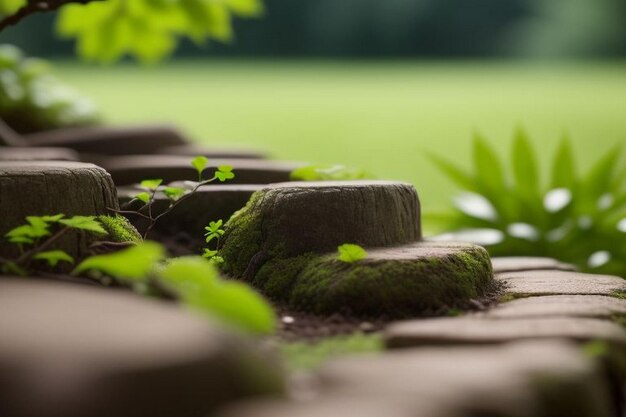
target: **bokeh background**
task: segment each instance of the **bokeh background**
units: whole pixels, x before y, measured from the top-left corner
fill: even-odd
[[[325,163],[338,163],[365,168],[380,177],[406,180],[416,184],[426,210],[445,206],[454,189],[426,158],[427,152],[437,152],[461,164],[470,165],[470,140],[474,132],[481,132],[503,153],[508,153],[511,135],[517,126],[524,126],[542,153],[539,157],[546,167],[558,140],[565,132],[571,136],[583,168],[616,143],[626,143],[626,2],[622,0],[349,0],[266,0],[262,18],[235,20],[235,39],[226,44],[211,42],[202,49],[185,41],[168,61],[148,68],[126,61],[111,67],[81,63],[73,57],[74,42],[59,40],[53,35],[54,14],[37,15],[0,35],[0,42],[17,44],[29,55],[45,57],[55,63],[56,75],[96,101],[108,123],[161,121],[173,121],[192,137],[204,143],[266,149],[276,158]]]

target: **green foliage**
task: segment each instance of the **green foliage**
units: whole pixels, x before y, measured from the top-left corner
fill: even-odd
[[[60,219],[59,223],[71,228],[82,230],[97,234],[107,235],[107,232],[97,220],[95,216],[73,216],[75,217],[64,219]]]
[[[208,159],[206,157],[202,156],[196,156],[191,162],[191,166],[195,168],[197,172],[199,180],[200,182],[202,179],[202,174],[208,163]]]
[[[24,133],[61,127],[85,125],[96,123],[98,117],[94,105],[88,100],[80,96],[51,75],[49,66],[45,61],[24,57],[21,51],[12,45],[0,45],[0,117],[16,130]]]
[[[346,167],[342,165],[312,165],[298,168],[291,172],[290,176],[293,181],[334,181],[347,180],[370,179],[375,178],[364,170]]]
[[[185,194],[186,190],[182,188],[168,186],[163,188],[163,192],[170,200],[175,201],[179,200],[184,194]]]
[[[156,263],[165,258],[165,250],[161,245],[154,242],[147,241],[142,243],[114,253],[92,256],[84,260],[74,269],[73,274],[78,275],[88,271],[97,271],[114,277],[132,281],[140,281],[146,278]]]
[[[205,227],[206,232],[205,235],[206,239],[206,243],[210,243],[214,239],[218,239],[225,233],[223,229],[223,222],[220,218],[220,220],[210,222],[209,226]]]
[[[181,38],[188,38],[199,45],[203,45],[208,38],[227,43],[232,37],[232,16],[249,17],[257,17],[262,11],[262,4],[259,0],[107,0],[92,2],[86,5],[68,5],[62,8],[58,21],[57,32],[64,37],[73,37],[77,39],[77,52],[84,60],[105,63],[114,62],[127,55],[134,57],[143,63],[152,63],[170,54],[175,49]]]
[[[67,262],[73,264],[75,259],[65,252],[61,250],[52,250],[50,251],[40,252],[33,256],[33,259],[46,261],[50,267],[54,267],[60,262]]]
[[[367,257],[367,252],[361,246],[354,244],[343,244],[338,247],[338,252],[339,254],[337,259],[343,262],[348,263],[353,263],[363,259]]]
[[[206,232],[204,236],[205,236],[206,243],[210,245],[214,240],[213,250],[211,247],[205,248],[202,257],[210,260],[217,265],[222,264],[224,260],[219,254],[218,248],[221,237],[224,235],[225,231],[223,228],[223,222],[220,218],[219,220],[210,222],[209,226],[205,227]]]
[[[222,280],[217,269],[210,261],[198,256],[177,258],[165,261],[165,249],[159,243],[148,241],[111,254],[93,256],[86,259],[76,267],[73,273],[77,275],[90,271],[104,274],[132,284],[135,289],[141,292],[156,293],[165,288],[168,294],[172,294],[188,307],[205,313],[239,329],[258,334],[266,334],[275,331],[276,321],[272,308],[262,297],[246,285],[242,283]]]
[[[145,204],[149,203],[149,202],[151,198],[150,194],[147,192],[141,192],[134,196],[134,198],[141,201]]]
[[[161,179],[145,179],[140,182],[140,187],[144,188],[150,191],[154,191],[162,184],[163,180]]]
[[[235,175],[232,171],[234,167],[227,165],[223,165],[219,166],[217,171],[215,171],[214,175],[220,182],[224,182],[235,177]]]
[[[506,172],[502,167],[506,165],[482,138],[476,137],[474,141],[474,169],[472,173],[465,172],[451,163],[439,157],[433,157],[435,164],[465,191],[454,199],[455,211],[450,213],[439,213],[430,217],[441,222],[449,232],[435,238],[443,240],[465,240],[485,246],[492,256],[545,256],[576,264],[581,270],[600,273],[612,273],[626,277],[626,170],[620,166],[621,148],[611,149],[584,174],[578,173],[568,137],[563,138],[552,160],[550,177],[542,180],[534,149],[525,132],[520,129],[515,134],[510,162],[511,172]]]

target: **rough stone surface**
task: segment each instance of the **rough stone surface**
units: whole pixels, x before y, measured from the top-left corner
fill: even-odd
[[[100,215],[107,214],[107,207],[117,208],[118,204],[114,187],[110,176],[102,169],[94,165],[76,162],[52,161],[30,161],[24,162],[6,161],[0,163],[0,212],[1,226],[0,235],[26,222],[25,217],[32,215],[52,215],[61,213],[67,216],[80,215]],[[76,232],[59,241],[59,248],[67,251],[72,255],[80,256],[82,248],[81,235]],[[16,255],[16,246],[0,242],[0,254],[7,256]]]
[[[19,161],[42,160],[78,161],[80,160],[78,153],[73,150],[66,148],[53,148],[31,147],[0,147],[0,161]]]
[[[619,316],[626,316],[626,300],[608,296],[586,295],[556,295],[552,296],[545,296],[522,298],[501,304],[485,313],[476,314],[482,317],[499,319],[552,317],[556,316],[569,317],[581,317],[610,319]]]
[[[58,146],[70,148],[82,153],[89,154],[120,155],[146,153],[153,152],[159,148],[170,146],[182,145],[186,143],[181,133],[171,126],[155,126],[105,127],[88,127],[66,128],[25,135],[23,139],[32,146],[54,147]],[[87,154],[85,160],[90,160]]]
[[[261,189],[263,185],[223,185],[219,186],[210,185],[200,187],[193,195],[183,201],[169,213],[161,218],[157,225],[157,229],[172,233],[184,232],[200,240],[205,232],[204,227],[208,225],[210,221],[221,219],[226,222],[234,212],[244,207],[252,194]],[[118,187],[118,196],[121,207],[131,201],[133,197],[143,190],[136,187],[128,186],[126,187]],[[154,216],[162,213],[169,207],[170,201],[166,196],[159,192],[155,197],[155,202],[152,209]],[[136,219],[130,217],[139,229],[143,230],[142,218]],[[170,186],[189,189],[191,185],[174,182]],[[138,206],[131,205],[135,210],[143,204],[139,202]]]
[[[117,186],[138,183],[143,179],[154,178],[160,178],[167,182],[182,180],[197,180],[198,175],[194,168],[190,166],[191,157],[171,155],[130,155],[99,160],[99,165],[105,168],[112,176]],[[292,162],[240,159],[213,159],[205,172],[210,176],[219,165],[230,165],[234,167],[235,178],[227,182],[230,184],[264,184],[289,181],[290,173],[302,164]]]
[[[234,275],[240,275],[247,267],[252,257],[261,251],[272,255],[295,256],[310,252],[321,253],[335,251],[339,244],[352,243],[370,247],[383,247],[413,242],[421,238],[418,199],[414,187],[406,183],[383,181],[346,181],[342,182],[300,182],[273,184],[255,194],[245,208],[229,221],[226,234],[223,239],[223,255],[228,263],[233,264]]]
[[[537,271],[527,271],[496,274],[496,279],[506,284],[506,292],[518,297],[525,296],[548,295],[613,295],[617,292],[626,291],[626,280],[616,276],[589,274],[565,271],[551,270],[539,270]]]
[[[512,272],[534,270],[556,270],[575,271],[576,269],[574,265],[563,263],[553,258],[537,257],[494,257],[492,261],[494,273]]]
[[[466,306],[468,301],[483,296],[492,288],[493,278],[488,254],[483,248],[468,244],[422,242],[396,247],[369,250],[367,258],[350,265],[338,260],[336,254],[327,255],[310,261],[298,275],[295,281],[290,277],[280,276],[284,272],[279,268],[271,272],[272,262],[260,269],[253,282],[271,294],[285,285],[291,285],[289,300],[292,305],[304,310],[329,314],[344,310],[355,315],[404,317],[417,314],[446,314],[451,308]]]
[[[296,396],[305,396],[308,401],[250,403],[231,408],[218,417],[293,417],[360,416],[469,417],[485,416],[504,417],[606,417],[615,415],[609,386],[591,361],[580,353],[576,347],[564,342],[516,343],[502,347],[473,347],[405,350],[381,355],[339,359],[328,364],[321,370],[319,383],[303,395],[296,392]]]
[[[204,319],[185,312],[173,303],[153,301],[125,291],[27,279],[0,278],[0,415],[15,417],[92,417],[157,416],[198,417],[205,416],[217,406],[234,399],[256,394],[279,393],[282,388],[282,378],[267,357],[242,338],[228,333]]]
[[[504,320],[488,320],[470,317],[464,318],[441,318],[400,322],[390,325],[385,332],[386,345],[391,348],[433,345],[506,343],[511,341],[541,339],[562,338],[583,342],[598,340],[603,340],[622,349],[626,349],[626,329],[617,324],[604,320],[585,318],[566,318],[562,317],[542,318],[531,318]]]
[[[177,155],[191,157],[202,155],[208,158],[227,159],[267,159],[268,157],[267,153],[252,149],[226,148],[222,148],[189,144],[162,148],[157,150],[159,154],[170,155]]]

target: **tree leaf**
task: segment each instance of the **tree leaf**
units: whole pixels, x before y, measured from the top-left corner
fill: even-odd
[[[217,171],[215,171],[215,177],[219,179],[220,182],[225,182],[226,180],[233,179],[236,175],[232,172],[233,168],[234,167],[227,165],[221,165],[223,166],[219,166]]]
[[[145,189],[152,191],[156,190],[162,183],[164,181],[161,179],[147,179],[140,182],[140,186]]]
[[[60,220],[59,223],[71,228],[82,230],[97,234],[105,235],[109,234],[107,232],[96,219],[95,216],[76,216]]]
[[[38,253],[33,257],[33,259],[46,261],[51,267],[55,267],[59,262],[65,262],[73,264],[75,259],[65,252],[61,250],[52,250]]]
[[[456,184],[463,189],[470,191],[478,191],[474,178],[469,173],[465,172],[452,163],[443,158],[442,158],[435,154],[428,154],[429,160],[434,164]]]
[[[165,257],[165,249],[161,244],[149,241],[145,241],[134,246],[109,254],[92,256],[86,259],[77,266],[72,273],[74,276],[90,270],[95,270],[119,279],[134,281],[140,281],[146,278],[157,262],[162,261]]]
[[[553,159],[552,170],[552,177],[551,188],[562,188],[573,189],[575,185],[576,172],[575,171],[575,162],[571,147],[571,142],[568,136],[564,136],[561,141]]]
[[[146,204],[148,204],[150,200],[151,197],[149,193],[147,192],[141,192],[134,196],[134,198],[141,201]]]
[[[525,132],[521,128],[517,130],[514,141],[512,155],[512,164],[514,176],[519,192],[526,197],[534,197],[539,195],[539,186],[538,169],[533,148]]]
[[[343,262],[349,263],[353,263],[363,259],[367,257],[367,252],[361,246],[354,244],[343,244],[338,247],[338,259]]]
[[[202,156],[197,156],[191,160],[191,166],[195,168],[195,169],[198,174],[200,181],[202,178],[202,174],[203,172],[206,168],[208,163],[208,159],[206,157]]]
[[[175,201],[179,200],[179,199],[185,194],[186,190],[181,188],[175,187],[168,187],[170,186],[166,187],[162,190],[163,192],[170,200]]]
[[[506,189],[503,170],[499,158],[495,152],[482,136],[477,134],[474,136],[473,147],[474,167],[476,174],[476,178],[488,192],[491,197],[495,193],[506,192]]]

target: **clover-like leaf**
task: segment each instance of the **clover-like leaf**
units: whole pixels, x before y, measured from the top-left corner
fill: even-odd
[[[96,234],[107,235],[108,233],[96,219],[95,216],[75,216],[70,218],[62,219],[58,222],[70,228],[82,230]]]
[[[175,201],[179,200],[185,193],[186,191],[185,189],[176,187],[172,187],[168,186],[163,189],[163,192],[170,200]]]
[[[338,253],[339,251],[338,260],[348,263],[353,263],[363,259],[367,257],[367,252],[361,246],[354,244],[343,244],[338,247]]]
[[[147,179],[140,182],[140,186],[145,189],[152,191],[156,190],[162,183],[164,181],[161,179]]]
[[[165,258],[165,249],[160,243],[146,241],[125,249],[110,254],[98,255],[87,258],[76,267],[72,273],[75,275],[91,270],[95,270],[117,278],[135,281],[140,281],[146,278],[157,262]]]
[[[203,172],[206,168],[208,163],[208,159],[204,156],[199,155],[193,158],[191,162],[191,166],[195,169],[198,174],[199,181],[203,180],[202,179],[202,174]]]
[[[215,177],[219,179],[220,182],[225,182],[226,180],[233,179],[236,175],[232,172],[233,168],[234,167],[227,165],[221,165],[223,166],[219,166],[217,171],[215,171]]]
[[[210,259],[217,255],[218,251],[217,250],[213,250],[207,249],[205,248],[203,253],[202,256],[203,257],[209,259]]]
[[[134,198],[141,201],[146,204],[148,204],[151,198],[150,194],[147,192],[141,192],[134,196]]]
[[[51,267],[55,267],[59,262],[65,262],[73,264],[75,260],[71,256],[64,251],[60,250],[53,250],[49,251],[41,252],[32,257],[33,259],[46,261]]]

